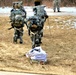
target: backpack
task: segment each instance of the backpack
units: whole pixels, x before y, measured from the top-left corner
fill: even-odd
[[[29,22],[28,25],[29,29],[33,32],[39,31],[43,28],[42,27],[39,16],[33,16],[29,18],[28,21]]]
[[[10,20],[11,18],[11,22],[12,22],[14,27],[21,27],[22,23],[23,25],[23,20],[22,13],[20,9],[14,9],[11,13]]]
[[[46,11],[44,10],[45,6],[38,5],[40,6],[35,6],[33,9],[33,10],[35,14],[36,15],[41,16],[45,16],[46,15]]]

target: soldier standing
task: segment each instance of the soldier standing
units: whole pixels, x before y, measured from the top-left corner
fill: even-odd
[[[40,6],[35,6],[33,9],[34,15],[38,16],[38,18],[39,16],[41,20],[40,20],[42,27],[42,38],[43,36],[43,32],[44,22],[45,24],[47,17],[48,19],[48,16],[44,8],[46,7],[43,5],[38,5]]]
[[[39,35],[35,37],[37,38],[34,38],[38,41],[34,41],[37,43],[35,44],[40,44],[41,42],[41,37],[42,39],[41,35],[43,26],[42,25],[40,20],[41,20],[39,16],[35,15],[33,16],[28,18],[27,20],[27,24],[28,28],[27,26],[28,30],[28,34],[29,36],[31,32],[38,34]],[[31,39],[33,43],[33,36],[31,36]]]
[[[10,17],[12,29],[13,27],[15,31],[13,39],[14,40],[12,41],[17,43],[17,40],[20,39],[20,44],[24,43],[23,42],[22,38],[23,34],[24,20],[25,17],[26,19],[26,12],[25,12],[23,8],[22,10],[21,3],[20,2],[14,2],[13,5],[13,9],[11,11]],[[23,15],[23,13],[24,13],[24,14]]]
[[[60,6],[61,0],[53,0],[53,5],[54,9],[53,7],[54,12],[56,12],[56,7],[57,9],[57,11],[60,12]]]

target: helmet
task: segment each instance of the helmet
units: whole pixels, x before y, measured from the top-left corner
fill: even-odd
[[[21,15],[16,15],[15,18],[16,21],[22,21],[23,19]]]

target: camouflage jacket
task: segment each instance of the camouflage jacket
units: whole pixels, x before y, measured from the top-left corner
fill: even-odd
[[[61,3],[61,0],[53,0],[53,3]]]
[[[38,5],[40,6],[35,6],[33,9],[35,15],[42,16],[46,15],[46,12],[44,8],[46,7],[44,6]]]
[[[22,16],[22,11],[19,9],[14,9],[11,11],[10,18],[11,22],[13,27],[23,27],[24,22],[24,18]]]

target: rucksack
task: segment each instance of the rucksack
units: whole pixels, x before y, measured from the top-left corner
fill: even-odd
[[[14,27],[18,27],[22,25],[23,24],[23,20],[22,13],[20,9],[14,9],[11,13],[10,20],[11,18],[11,22],[12,22]]]
[[[28,26],[32,32],[40,31],[42,28],[41,21],[40,23],[40,18],[37,16],[33,16],[29,18],[28,21],[28,23],[29,21]]]
[[[46,11],[44,10],[45,6],[38,5],[40,6],[35,6],[33,9],[33,10],[35,14],[36,15],[41,16],[45,16],[46,15]]]

